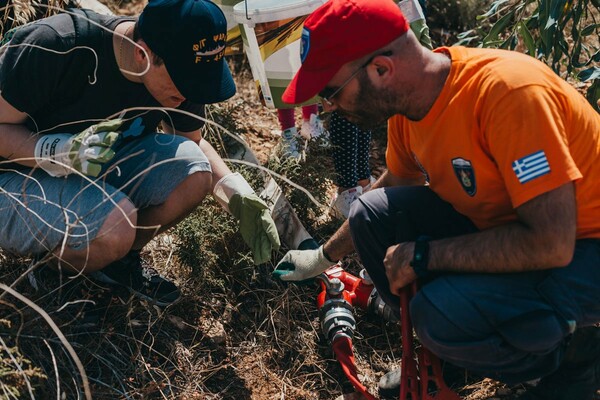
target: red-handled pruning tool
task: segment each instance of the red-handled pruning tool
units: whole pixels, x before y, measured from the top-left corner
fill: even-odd
[[[332,348],[345,374],[356,390],[369,400],[377,400],[359,380],[353,354],[352,340],[356,323],[353,313],[353,306],[373,312],[390,321],[397,321],[394,311],[381,298],[369,277],[363,270],[359,278],[345,271],[340,264],[336,264],[315,278],[322,288],[317,298],[317,305],[319,310],[322,330],[332,344]],[[459,396],[447,387],[443,379],[439,359],[423,346],[416,350],[413,346],[413,331],[409,312],[401,312],[402,350],[400,400],[460,400]],[[400,298],[401,310],[407,310],[410,299],[416,292],[416,282],[402,290]]]

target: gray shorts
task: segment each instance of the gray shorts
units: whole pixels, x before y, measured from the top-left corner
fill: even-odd
[[[95,237],[106,218],[120,201],[127,197],[139,209],[162,204],[176,187],[190,174],[201,171],[210,172],[211,168],[207,158],[196,143],[180,136],[163,134],[148,134],[141,137],[119,143],[115,149],[116,154],[112,161],[105,166],[99,178],[92,182],[74,174],[60,179],[52,177],[40,169],[10,169],[0,165],[0,222],[2,226],[0,233],[0,247],[20,255],[37,255],[53,250],[64,243],[68,248],[83,249]]]

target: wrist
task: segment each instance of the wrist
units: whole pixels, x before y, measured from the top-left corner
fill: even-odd
[[[236,194],[244,195],[255,194],[255,193],[248,183],[238,172],[234,173],[231,173],[222,177],[215,185],[213,191],[213,196],[222,207],[227,211],[231,213],[229,207],[229,203],[232,196]]]
[[[65,148],[67,148],[73,135],[67,134],[47,134],[40,137],[36,143],[34,153],[35,160],[38,166],[44,170],[50,175],[55,177],[68,175],[71,171],[68,152]]]
[[[321,246],[321,251],[323,255],[324,259],[331,263],[335,263],[338,261],[334,261],[332,258],[325,249],[324,245]]]
[[[431,238],[427,236],[419,236],[416,240],[414,244],[413,257],[410,265],[419,279],[426,278],[430,274],[428,269],[429,261],[429,242]]]
[[[334,262],[329,259],[327,254],[324,249],[324,246],[320,246],[318,250],[318,263],[315,264],[315,272],[318,272],[312,276],[316,276],[317,274],[325,271],[333,265],[336,263]]]

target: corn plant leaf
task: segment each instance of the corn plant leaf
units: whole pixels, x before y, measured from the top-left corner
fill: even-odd
[[[495,0],[491,5],[489,10],[485,13],[477,17],[479,19],[486,19],[495,14],[500,6],[506,3],[508,3],[508,0]]]
[[[596,30],[600,29],[600,23],[595,23],[597,24],[591,24],[583,28],[580,33],[581,36],[588,36],[595,32]]]
[[[592,67],[585,70],[579,72],[578,76],[577,74],[578,79],[584,82],[591,80],[599,79],[600,77],[600,67]]]
[[[531,34],[531,33],[527,27],[527,23],[521,20],[518,25],[518,33],[522,39],[524,44],[528,51],[529,55],[536,57],[536,47],[535,42]]]
[[[490,30],[487,36],[483,40],[483,47],[490,47],[489,44],[498,42],[498,35],[506,29],[510,24],[515,14],[515,10],[511,10],[511,11],[499,19]]]

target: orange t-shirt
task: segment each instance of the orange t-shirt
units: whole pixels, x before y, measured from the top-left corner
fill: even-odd
[[[398,177],[413,178],[426,174],[431,189],[463,215],[468,216],[481,230],[516,220],[515,208],[537,196],[571,181],[575,181],[578,218],[577,238],[600,237],[600,116],[580,94],[545,65],[529,56],[511,51],[457,47],[436,49],[437,52],[446,52],[451,56],[452,66],[443,90],[424,119],[415,123],[400,115],[393,116],[388,122],[388,145],[386,156],[389,171]]]

